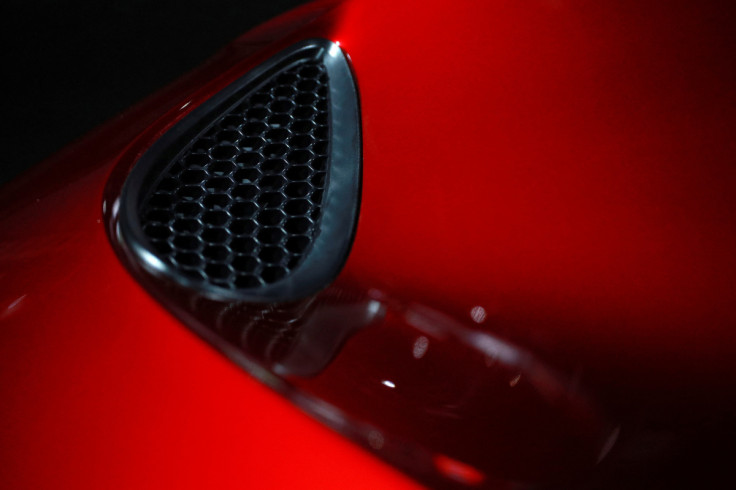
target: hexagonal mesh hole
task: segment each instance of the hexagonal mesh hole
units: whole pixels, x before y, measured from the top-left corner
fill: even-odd
[[[322,208],[322,196],[326,181],[329,145],[328,80],[325,66],[317,60],[303,60],[272,76],[246,96],[236,108],[222,115],[172,162],[143,201],[140,216],[144,232],[162,259],[192,279],[234,290],[258,288],[285,278],[302,262],[317,235]]]

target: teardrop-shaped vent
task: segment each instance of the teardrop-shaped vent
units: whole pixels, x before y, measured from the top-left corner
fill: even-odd
[[[250,299],[256,301],[285,301],[307,296],[326,286],[339,272],[350,248],[356,222],[360,191],[360,135],[357,93],[346,58],[338,46],[323,39],[298,44],[265,63],[200,106],[160,138],[137,162],[123,188],[119,234],[145,269],[216,298]]]

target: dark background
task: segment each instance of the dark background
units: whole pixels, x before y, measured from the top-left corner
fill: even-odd
[[[12,0],[4,5],[3,30],[11,41],[6,43],[4,73],[9,85],[6,89],[3,114],[5,143],[0,166],[0,185],[8,180],[197,66],[238,36],[269,19],[305,2],[305,0],[203,0],[199,2],[162,0],[91,1],[87,0]]]

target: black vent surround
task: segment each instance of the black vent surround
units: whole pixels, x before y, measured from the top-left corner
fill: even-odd
[[[287,49],[208,100],[166,133],[137,161],[122,190],[119,235],[134,257],[148,272],[167,278],[214,299],[276,302],[303,298],[327,286],[338,273],[349,252],[357,218],[360,190],[360,127],[357,92],[347,60],[338,46],[326,40],[310,40]]]

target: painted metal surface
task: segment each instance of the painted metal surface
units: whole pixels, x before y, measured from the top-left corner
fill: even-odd
[[[217,305],[185,304],[180,311],[225,352],[321,419],[430,485],[470,484],[502,488],[558,486],[667,488],[717,482],[725,475],[726,443],[735,435],[731,394],[736,386],[736,208],[734,40],[729,28],[730,13],[714,3],[568,2],[503,2],[413,6],[356,0],[342,4],[314,3],[246,35],[201,68],[3,188],[0,197],[0,391],[1,483],[9,488],[190,487],[413,487],[412,481],[303,414],[197,338],[145,291],[117,258],[105,233],[119,187],[136,158],[161,134],[207,98],[280,49],[304,38],[324,37],[339,43],[350,57],[361,95],[364,171],[361,213],[351,257],[333,286],[305,304],[287,306],[265,315],[298,322],[297,340],[277,356],[258,349],[273,340],[243,337],[251,306],[232,311]],[[163,288],[162,299],[180,294]]]

